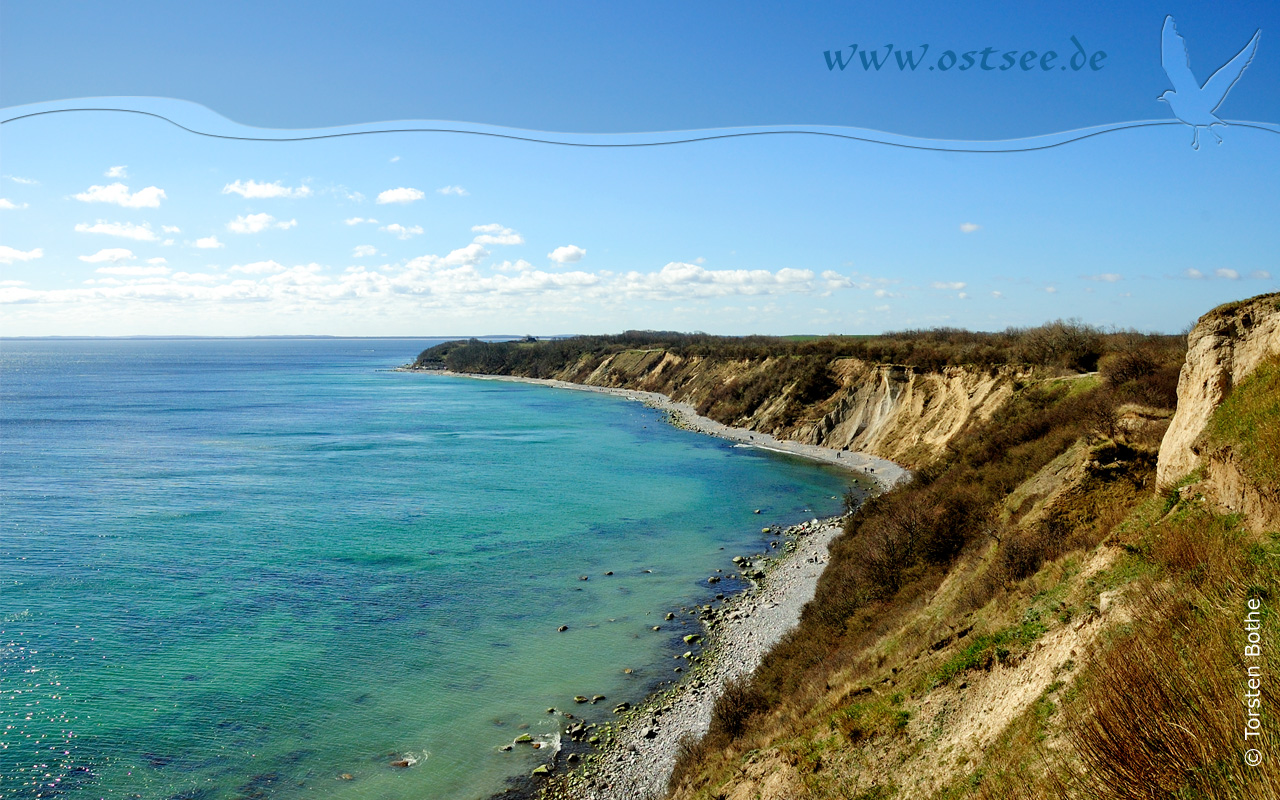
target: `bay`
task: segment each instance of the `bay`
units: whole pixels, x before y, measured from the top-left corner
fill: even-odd
[[[547,750],[500,748],[525,732],[550,743],[563,722],[548,706],[602,722],[617,701],[636,702],[672,674],[694,622],[664,623],[663,616],[735,587],[705,581],[733,555],[768,548],[760,527],[835,513],[850,477],[832,468],[675,429],[640,404],[593,393],[390,371],[438,339],[263,339],[259,340],[5,340],[0,348],[0,797],[285,798],[482,798],[546,760]],[[597,705],[574,705],[578,694],[609,698]]]

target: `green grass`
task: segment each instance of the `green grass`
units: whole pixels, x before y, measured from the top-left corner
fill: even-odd
[[[1212,448],[1231,446],[1240,457],[1247,475],[1258,483],[1275,486],[1280,483],[1280,356],[1275,356],[1265,362],[1236,386],[1232,392],[1214,413],[1206,430],[1206,439]]]
[[[1029,609],[1020,623],[1002,629],[994,633],[975,636],[965,648],[945,662],[926,679],[926,686],[930,689],[947,684],[959,675],[974,669],[989,669],[995,661],[1005,662],[1014,654],[1014,649],[1023,650],[1040,638],[1049,629],[1042,620],[1042,612],[1034,607]]]

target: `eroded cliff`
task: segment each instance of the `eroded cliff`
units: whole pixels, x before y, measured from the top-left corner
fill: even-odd
[[[1203,435],[1214,412],[1232,392],[1233,388],[1270,358],[1280,354],[1280,293],[1274,293],[1219,307],[1203,316],[1188,336],[1188,353],[1179,377],[1177,410],[1161,445],[1156,479],[1161,486],[1172,485],[1206,463],[1208,443]],[[1217,461],[1224,465],[1229,458],[1219,453]]]
[[[970,422],[986,420],[1009,399],[1021,374],[1015,367],[980,369],[950,366],[939,371],[924,371],[909,367],[869,363],[853,358],[836,359],[821,376],[797,371],[778,357],[761,360],[714,360],[702,357],[685,357],[657,349],[627,351],[611,355],[596,364],[586,358],[556,373],[555,378],[584,384],[660,392],[718,418],[742,396],[745,413],[720,420],[727,424],[809,444],[868,453],[914,468],[930,461]],[[750,402],[750,393],[770,391],[759,403]]]

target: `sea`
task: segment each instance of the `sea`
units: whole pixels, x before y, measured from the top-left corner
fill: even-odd
[[[0,340],[0,798],[124,798],[218,800],[224,798],[485,799],[549,759],[567,712],[592,722],[608,721],[617,702],[635,703],[673,679],[697,622],[683,610],[743,587],[730,579],[709,585],[708,576],[732,572],[731,556],[770,550],[763,528],[838,513],[851,477],[838,469],[674,428],[657,411],[618,397],[541,386],[394,371],[438,339],[309,339]],[[525,733],[534,740],[503,749]]]

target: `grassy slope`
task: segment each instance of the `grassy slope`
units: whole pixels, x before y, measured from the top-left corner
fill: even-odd
[[[1029,398],[1025,391],[995,429],[974,431],[927,479],[869,506],[853,518],[801,628],[773,653],[755,678],[719,704],[710,736],[687,749],[672,784],[678,797],[1018,798],[1280,798],[1280,769],[1244,765],[1244,750],[1258,741],[1266,759],[1280,756],[1268,747],[1280,734],[1275,676],[1280,675],[1280,626],[1270,609],[1280,598],[1280,543],[1275,535],[1248,534],[1236,518],[1213,514],[1197,497],[1152,494],[1155,431],[1148,422],[1127,429],[1097,403],[1082,402],[1100,387],[1067,391],[1052,386]],[[1218,443],[1241,447],[1255,476],[1272,476],[1280,428],[1278,372],[1274,363],[1242,382],[1209,426]],[[1247,670],[1261,670],[1262,738],[1245,743]],[[956,521],[969,533],[949,557],[922,555],[939,520]],[[1262,650],[1257,658],[1246,658],[1245,603],[1252,597],[1262,604]],[[943,502],[961,497],[971,514]],[[916,552],[902,549],[914,534]]]
[[[1280,427],[1275,426],[1275,420],[1280,419],[1280,356],[1264,363],[1232,392],[1217,411],[1206,431],[1206,441],[1210,450],[1231,446],[1240,457],[1245,471],[1254,482],[1264,485],[1280,486]]]

